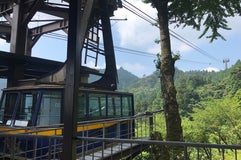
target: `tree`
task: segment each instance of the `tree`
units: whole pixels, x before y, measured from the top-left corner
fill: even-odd
[[[221,99],[214,99],[207,101],[201,102],[204,107],[205,108],[201,109],[195,108],[192,116],[194,121],[189,121],[190,126],[186,127],[185,136],[189,141],[200,142],[210,143],[225,144],[240,144],[241,138],[241,133],[240,135],[241,128],[240,121],[241,123],[240,116],[240,110],[241,112],[240,103],[240,96],[241,90],[234,95],[229,95]]]
[[[177,101],[176,98],[176,91],[173,80],[175,70],[174,65],[176,59],[172,56],[170,39],[169,30],[169,26],[168,28],[170,22],[175,23],[177,27],[182,26],[190,26],[195,29],[200,30],[203,25],[204,29],[200,37],[202,37],[207,34],[210,29],[212,33],[206,37],[212,41],[218,38],[225,39],[219,32],[220,29],[230,29],[227,24],[227,18],[236,14],[240,14],[241,12],[240,0],[221,1],[219,0],[204,0],[200,1],[188,0],[183,1],[181,0],[142,0],[146,3],[151,3],[153,7],[157,9],[158,23],[160,34],[161,56],[156,64],[160,71],[161,88],[163,101],[163,107],[165,115],[166,123],[167,135],[166,139],[172,141],[183,141],[183,136],[181,124],[181,119],[179,114]]]
[[[176,84],[177,94],[177,101],[179,106],[179,110],[181,117],[187,117],[191,118],[190,115],[190,113],[193,113],[193,108],[197,107],[197,103],[199,102],[199,96],[195,89],[197,87],[192,85],[194,84],[191,82],[195,79],[191,79],[192,77],[188,79],[186,77],[188,76],[183,75],[179,77],[179,82],[180,83]]]
[[[240,83],[241,75],[241,64],[240,59],[231,69],[230,79],[232,83],[229,84],[231,84],[231,88],[230,86],[232,94],[235,94],[237,90],[241,88],[241,81]]]

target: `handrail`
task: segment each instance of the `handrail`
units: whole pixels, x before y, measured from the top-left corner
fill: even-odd
[[[77,137],[78,140],[91,141],[95,141],[110,142],[127,143],[147,144],[150,145],[162,145],[179,147],[183,146],[190,147],[200,147],[204,148],[204,147],[208,148],[225,149],[237,149],[241,150],[241,145],[234,145],[218,144],[202,143],[194,142],[190,142],[172,141],[164,141],[145,139],[126,139],[114,138],[116,139],[111,138],[107,138],[89,137]]]
[[[150,116],[154,114],[164,112],[164,110],[156,110],[154,111],[148,111],[140,113],[137,114],[132,117],[136,117],[143,116],[148,116],[149,115]]]
[[[3,134],[9,132],[13,132],[22,131],[22,132],[18,134],[32,134],[38,132],[42,132],[52,130],[59,130],[63,129],[63,124],[56,124],[52,125],[40,126],[20,127],[3,126],[1,127],[5,127],[3,131],[2,129],[0,132],[0,134]],[[153,114],[154,113],[161,112],[161,109],[160,111],[158,110],[159,111],[147,112],[146,112],[129,117],[120,117],[104,119],[92,120],[78,122],[77,125],[81,127],[82,126],[88,126],[88,125],[100,123],[103,124],[110,122],[121,122],[134,120],[139,117],[148,116],[152,116]]]
[[[129,150],[127,154],[132,155],[130,152],[136,152],[132,154],[139,154],[150,146],[156,146],[161,148],[166,147],[173,149],[177,148],[181,148],[185,160],[188,160],[189,154],[194,154],[199,160],[201,156],[216,156],[215,153],[220,153],[219,157],[227,157],[231,155],[236,160],[239,158],[241,151],[241,145],[234,145],[212,144],[189,142],[167,141],[150,140],[150,134],[153,130],[152,122],[155,113],[159,113],[164,110],[157,110],[159,111],[147,112],[130,117],[124,117],[101,120],[85,121],[78,123],[78,126],[84,127],[85,131],[89,130],[88,125],[99,124],[103,127],[99,130],[88,132],[82,132],[83,134],[79,135],[75,138],[77,145],[77,150],[82,152],[75,153],[82,158],[88,158],[88,156],[95,157],[99,156],[103,158],[108,149],[112,151],[117,148],[122,149]],[[47,154],[41,156],[47,159],[58,155],[62,153],[62,145],[63,135],[47,135],[29,134],[31,132],[15,134],[9,134],[0,131],[0,138],[4,144],[1,152],[5,150],[9,150],[7,153],[0,153],[0,159],[3,157],[14,155],[15,157],[23,153],[25,156],[29,153],[45,152]],[[64,128],[59,123],[58,125],[35,127],[26,127],[32,130],[32,133],[51,130],[59,130]],[[28,140],[31,140],[35,143],[42,144],[43,140],[48,143],[47,145],[36,146],[33,148],[28,148],[27,144],[25,149],[20,152],[15,152],[18,148],[18,143],[29,144]],[[106,123],[110,123],[115,121],[115,129],[105,132],[107,127]],[[120,127],[123,124],[127,126],[121,130]],[[16,130],[23,130],[25,127],[20,127]],[[109,135],[115,135],[115,137],[107,138]],[[120,152],[120,156],[125,154]],[[116,155],[108,155],[111,156],[118,156]],[[12,151],[9,149],[13,148]],[[115,133],[119,132],[119,134]]]

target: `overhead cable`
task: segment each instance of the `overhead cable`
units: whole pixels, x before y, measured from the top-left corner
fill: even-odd
[[[156,55],[149,52],[142,51],[138,50],[131,49],[118,46],[114,46],[115,51],[118,52],[124,53],[126,54],[130,54],[134,55],[147,57],[154,58],[156,57]],[[62,40],[67,41],[67,37],[68,36],[57,33],[47,33],[49,34],[44,34],[45,37],[52,38],[59,40]],[[180,60],[191,63],[207,64],[211,64],[210,63],[197,61],[194,61],[181,58]],[[104,47],[103,43],[100,43],[100,46]]]
[[[123,7],[134,14],[146,21],[155,26],[159,28],[159,27],[156,22],[156,19],[155,19],[146,13],[129,2],[125,0],[123,2]],[[169,28],[170,34],[171,36],[184,43],[190,47],[194,49],[200,53],[220,63],[222,63],[222,61],[211,55],[207,52],[202,49],[193,43],[186,39],[182,36],[175,32],[170,29]]]

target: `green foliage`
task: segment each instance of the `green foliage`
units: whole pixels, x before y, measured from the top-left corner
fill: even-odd
[[[231,30],[228,26],[227,18],[232,17],[236,15],[240,15],[241,11],[241,7],[240,0],[231,0],[227,1],[213,0],[205,0],[199,1],[187,0],[183,1],[179,0],[169,0],[168,6],[169,14],[169,22],[174,23],[178,27],[182,26],[183,27],[190,26],[198,31],[202,29],[202,33],[199,38],[204,37],[202,36],[207,35],[206,38],[209,38],[211,42],[217,38],[226,39],[220,34],[220,30]],[[151,3],[153,7],[158,8],[158,6],[161,2],[157,0],[143,0],[144,3]]]
[[[176,86],[177,90],[177,99],[179,106],[180,110],[180,114],[184,117],[189,117],[189,114],[193,112],[193,108],[194,108],[196,103],[200,101],[199,98],[199,96],[195,90],[195,88],[196,86],[193,87],[192,79],[186,79],[184,75],[183,75],[179,77],[179,84]]]
[[[175,73],[175,83],[177,90],[177,98],[181,115],[182,115],[182,125],[184,133],[184,140],[190,142],[200,142],[228,144],[241,144],[241,98],[240,73],[241,64],[239,60],[234,66],[227,70],[218,72],[211,72],[197,71],[183,72],[177,69]],[[126,91],[134,93],[135,107],[135,112],[138,113],[148,111],[153,111],[162,109],[162,104],[160,88],[159,72],[155,71],[152,75],[143,77],[126,84]],[[162,113],[155,116],[156,129],[161,132],[163,137],[166,137],[165,119],[164,114]],[[142,154],[148,157],[148,154],[144,153]]]
[[[132,93],[134,93],[135,99],[134,97],[135,107],[135,112],[138,113],[143,112],[149,110],[156,110],[160,109],[160,105],[162,102],[158,96],[159,94],[160,96],[160,87],[159,76],[158,72],[154,72],[152,75],[148,76],[145,77],[135,82],[130,84],[129,87],[128,91]]]
[[[174,61],[179,60],[180,60],[180,53],[179,52],[177,53],[172,55],[174,60]]]
[[[235,14],[240,14],[241,9],[240,6],[240,1],[235,0],[225,1],[214,0],[210,1],[209,0],[199,1],[186,0],[186,1],[171,0],[170,3],[171,2],[169,6],[170,15],[169,16],[172,22],[176,24],[176,26],[190,26],[194,28],[195,29],[200,30],[203,25],[204,29],[200,37],[202,37],[207,34],[209,30],[211,30],[211,34],[206,37],[211,39],[209,40],[212,41],[218,38],[219,37],[223,39],[225,38],[219,33],[220,28],[221,29],[229,30],[228,23],[226,19],[229,17],[235,16]]]
[[[230,83],[227,84],[227,87],[230,87],[226,89],[233,94],[235,94],[237,90],[241,88],[241,62],[240,60],[231,68],[230,69],[230,73],[229,77]]]
[[[175,61],[181,57],[178,56],[171,57],[170,40],[169,35],[168,23],[171,22],[175,23],[179,26],[191,26],[195,29],[200,30],[201,26],[205,26],[200,38],[207,34],[210,29],[212,34],[207,36],[211,42],[215,39],[220,38],[225,39],[219,32],[220,29],[224,29],[228,30],[230,29],[227,24],[227,18],[241,12],[240,1],[233,0],[228,2],[225,2],[217,0],[209,1],[210,0],[198,1],[194,1],[188,0],[184,1],[174,0],[144,0],[145,3],[151,3],[152,5],[157,11],[159,27],[162,39],[161,44],[162,49],[161,53],[162,57],[158,56],[155,62],[157,69],[160,69],[161,77],[161,87],[164,107],[163,107],[166,113],[167,132],[167,140],[182,140],[182,130],[178,106],[177,107],[176,90],[174,84],[173,78],[175,70],[174,67]]]
[[[181,106],[183,112],[183,116],[189,116],[189,119],[185,119],[183,126],[185,133],[185,137],[188,141],[207,142],[213,143],[236,144],[240,143],[239,116],[234,111],[240,112],[240,93],[239,89],[241,84],[240,79],[240,67],[230,72],[229,78],[215,80],[209,77],[204,77],[209,79],[203,79],[202,76],[194,76],[189,79],[183,79],[179,82],[174,82],[180,86],[177,91],[178,101]],[[217,0],[210,0],[197,1],[187,0],[183,1],[177,0],[168,0],[164,1],[158,0],[142,0],[146,3],[151,3],[153,7],[157,9],[158,13],[160,32],[163,33],[164,37],[168,37],[168,22],[175,23],[177,27],[184,26],[190,26],[197,30],[203,29],[202,33],[199,38],[203,37],[205,35],[212,41],[218,38],[225,39],[220,33],[220,29],[230,30],[227,23],[227,18],[241,13],[241,5],[240,0],[221,1]],[[169,39],[168,39],[161,41],[162,45],[162,55],[164,60],[162,61],[162,57],[158,56],[155,62],[157,69],[161,69],[162,85],[163,95],[165,93],[167,78],[163,77],[169,73],[173,76],[174,63],[176,59],[170,56],[171,51],[168,47]],[[167,100],[164,98],[165,110],[172,104],[168,99],[170,94],[166,94]],[[166,125],[169,127],[168,131],[177,125]],[[176,97],[171,97],[175,103]],[[235,83],[231,84],[228,80],[231,80]],[[169,81],[173,82],[171,77]],[[167,6],[169,10],[165,10]],[[235,95],[235,99],[233,99],[233,95]],[[168,109],[166,113],[170,113]],[[170,18],[167,21],[166,17]],[[171,121],[167,120],[168,124]],[[211,157],[205,157],[208,159]]]
[[[156,61],[155,59],[154,61],[156,68],[156,69],[160,69],[161,65],[162,57],[161,59],[161,54],[159,53],[156,55],[157,57]]]
[[[157,70],[159,70],[161,66],[162,58],[160,53],[159,52],[156,56],[158,57],[154,60],[155,65]],[[172,58],[174,61],[175,63],[175,61],[180,59],[180,53],[179,52],[175,54],[173,52],[172,54]]]
[[[232,97],[227,96],[223,99],[219,100],[213,100],[206,102],[201,102],[205,109],[194,109],[194,113],[192,115],[193,121],[184,120],[184,128],[186,141],[203,142],[207,143],[228,144],[240,144],[241,140],[241,126],[240,128],[241,117],[239,113],[241,112],[241,107],[239,103],[235,102],[236,96]]]

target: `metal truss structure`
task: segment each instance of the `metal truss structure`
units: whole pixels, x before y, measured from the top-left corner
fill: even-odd
[[[79,87],[89,87],[98,89],[117,90],[117,75],[115,58],[110,21],[110,17],[120,4],[120,1],[112,0],[33,0],[0,0],[0,18],[4,20],[0,20],[0,38],[5,40],[10,43],[10,53],[0,52],[0,76],[7,79],[7,87],[21,86],[24,81],[33,84],[45,83],[52,84],[60,83],[65,85],[64,108],[63,114],[64,118],[63,145],[63,159],[76,159],[76,141],[77,133],[76,129],[77,123],[77,112],[76,107],[78,103],[78,91]],[[67,33],[67,58],[64,64],[60,64],[54,61],[40,59],[31,57],[33,47],[42,35],[53,32],[61,30]],[[99,56],[104,56],[106,66],[103,75],[94,69],[86,67],[82,64],[89,58],[94,59],[97,66]],[[35,22],[33,16],[40,13],[55,17],[54,19],[44,20],[43,24],[33,27],[29,23]],[[92,73],[101,77],[96,81],[89,83],[88,77]],[[100,48],[99,32],[102,32],[104,48]]]
[[[0,38],[3,39],[8,43],[10,43],[10,54],[1,51],[0,58],[0,77],[8,79],[8,86],[17,86],[20,84],[20,80],[32,79],[32,83],[65,83],[66,71],[66,62],[64,63],[31,57],[33,48],[42,35],[51,34],[61,31],[69,37],[72,32],[69,27],[70,0],[0,0]],[[111,17],[116,9],[121,6],[121,2],[114,0],[93,1],[92,6],[86,4],[90,3],[86,0],[82,0],[79,9],[78,9],[80,21],[75,27],[87,26],[79,32],[78,38],[84,37],[83,41],[83,45],[77,44],[81,53],[79,57],[80,65],[80,76],[81,86],[84,86],[112,90],[116,90],[117,76],[114,51],[109,17]],[[100,73],[98,70],[85,66],[89,59],[93,61],[97,67],[100,55],[105,61],[106,67],[104,73]],[[93,83],[88,81],[88,77],[92,74],[98,76],[99,80]],[[44,14],[52,18],[40,19],[36,19],[36,14]],[[103,37],[103,45],[100,45],[100,36]],[[33,25],[33,23],[37,23],[39,25]]]

